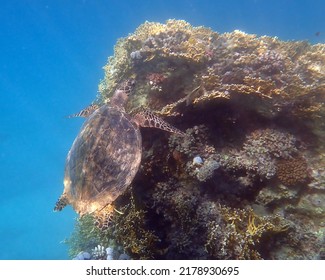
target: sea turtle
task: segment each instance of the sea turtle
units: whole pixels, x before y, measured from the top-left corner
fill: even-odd
[[[142,110],[132,116],[127,113],[124,108],[128,98],[134,87],[134,80],[127,80],[118,87],[111,99],[110,102],[101,106],[96,105],[92,105],[71,117],[79,116],[87,118],[73,144],[69,152],[66,160],[64,182],[64,189],[63,193],[56,204],[54,210],[59,211],[63,209],[66,205],[70,204],[81,217],[85,214],[92,214],[105,220],[107,215],[111,213],[113,209],[111,204],[116,198],[122,194],[131,183],[137,172],[140,164],[142,151],[142,141],[139,127],[153,127],[183,135],[184,133],[164,121],[149,110]]]

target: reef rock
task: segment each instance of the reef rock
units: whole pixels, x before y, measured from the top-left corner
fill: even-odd
[[[111,240],[133,259],[319,259],[324,257],[324,212],[325,206],[324,193],[325,177],[324,166],[325,150],[323,144],[325,140],[325,44],[312,45],[307,42],[284,42],[277,38],[247,34],[237,30],[230,33],[220,34],[204,27],[194,27],[182,20],[168,20],[165,24],[145,21],[133,34],[118,40],[113,55],[104,67],[105,75],[100,84],[96,104],[108,103],[122,79],[135,79],[135,94],[130,97],[125,111],[131,113],[145,107],[166,118],[171,123],[186,132],[186,136],[169,135],[156,131],[142,129],[144,147],[141,166],[130,189],[114,204],[119,211],[115,213],[108,229],[98,232],[84,217],[79,220],[75,234],[70,240],[75,252],[88,250],[92,240],[109,248]]]

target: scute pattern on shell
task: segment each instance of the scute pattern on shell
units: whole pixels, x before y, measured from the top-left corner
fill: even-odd
[[[104,105],[93,113],[84,124],[78,136],[74,142],[67,158],[64,183],[65,185],[65,192],[68,198],[69,202],[79,214],[92,213],[93,211],[100,210],[108,204],[113,202],[131,183],[139,167],[141,159],[141,135],[138,126],[132,122],[129,115],[119,108]]]

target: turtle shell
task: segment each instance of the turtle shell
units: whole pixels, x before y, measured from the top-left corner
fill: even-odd
[[[141,161],[141,135],[138,126],[132,121],[130,116],[118,108],[105,105],[94,112],[86,121],[82,127],[69,152],[66,161],[64,183],[64,190],[68,203],[81,215],[99,210],[111,203],[129,186],[137,172]]]

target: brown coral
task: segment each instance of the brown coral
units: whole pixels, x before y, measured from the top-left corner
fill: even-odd
[[[289,186],[294,186],[307,180],[308,172],[308,166],[306,161],[303,157],[299,156],[296,157],[288,159],[282,159],[277,161],[276,166],[276,173],[278,178],[284,185]]]

